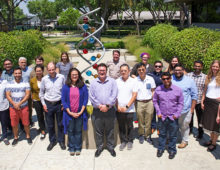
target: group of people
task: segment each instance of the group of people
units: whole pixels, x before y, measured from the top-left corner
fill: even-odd
[[[166,144],[168,144],[169,159],[173,159],[177,152],[176,145],[179,137],[181,141],[177,148],[185,148],[189,142],[189,135],[192,131],[193,123],[193,115],[195,110],[198,121],[198,132],[197,139],[199,140],[203,137],[204,129],[210,131],[210,141],[203,144],[208,147],[208,151],[212,151],[216,149],[216,142],[220,131],[219,127],[220,119],[219,107],[220,99],[220,60],[214,60],[207,75],[202,73],[203,66],[203,62],[199,60],[194,62],[194,72],[187,73],[184,68],[179,62],[178,57],[173,57],[168,69],[163,72],[163,62],[157,61],[152,65],[147,62],[151,55],[143,52],[140,56],[142,60],[139,64],[138,62],[131,70],[129,65],[125,62],[120,60],[120,51],[114,50],[112,60],[106,63],[100,63],[97,68],[98,77],[92,81],[88,87],[87,87],[79,70],[73,66],[67,53],[62,53],[60,62],[56,64],[50,61],[45,69],[44,64],[44,59],[40,56],[36,57],[35,61],[36,65],[33,70],[27,66],[27,60],[23,57],[19,58],[19,67],[14,68],[11,59],[4,59],[4,70],[1,75],[0,86],[0,118],[2,126],[2,139],[6,145],[10,145],[7,137],[8,131],[13,130],[14,138],[12,145],[15,146],[18,142],[18,132],[19,120],[21,120],[20,127],[25,130],[27,142],[31,145],[30,128],[33,124],[32,117],[32,104],[36,111],[39,125],[40,137],[42,141],[45,137],[47,128],[50,143],[47,148],[49,152],[58,142],[62,150],[66,150],[64,135],[68,133],[68,150],[71,156],[76,155],[80,155],[82,148],[82,130],[87,130],[88,116],[86,108],[89,99],[93,107],[93,111],[91,118],[94,128],[96,145],[97,149],[95,153],[95,157],[99,157],[105,147],[114,158],[116,156],[115,147],[115,127],[116,121],[118,122],[120,142],[119,150],[122,151],[127,147],[128,150],[132,150],[134,137],[133,132],[133,121],[136,114],[138,121],[138,127],[139,143],[143,144],[145,140],[152,142],[151,135],[156,129],[159,136],[159,141],[157,153],[157,157],[162,157]],[[56,137],[55,128],[55,119],[57,124],[58,134]]]

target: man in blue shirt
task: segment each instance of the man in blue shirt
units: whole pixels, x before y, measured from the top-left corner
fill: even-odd
[[[13,69],[13,63],[11,59],[7,58],[3,61],[3,65],[4,69],[2,73],[1,77],[3,80],[7,80],[8,82],[14,80]]]
[[[174,74],[172,78],[172,83],[177,86],[181,88],[183,93],[184,99],[184,105],[182,110],[181,115],[179,119],[179,126],[182,139],[182,141],[180,145],[178,145],[178,148],[184,148],[188,145],[189,131],[190,131],[189,124],[191,120],[192,115],[194,111],[198,96],[198,91],[195,83],[192,79],[187,76],[184,75],[184,69],[182,65],[180,64],[176,64],[174,68]]]

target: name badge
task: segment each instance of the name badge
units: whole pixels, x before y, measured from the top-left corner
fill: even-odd
[[[146,89],[151,89],[151,84],[149,83],[146,84]]]

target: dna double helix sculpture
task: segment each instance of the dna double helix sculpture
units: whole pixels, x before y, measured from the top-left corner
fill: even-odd
[[[101,41],[96,37],[97,33],[99,33],[102,29],[103,28],[105,23],[103,18],[101,18],[101,21],[96,21],[88,16],[90,15],[90,16],[95,14],[101,8],[98,8],[94,10],[80,16],[77,21],[77,25],[83,32],[83,36],[84,38],[77,44],[76,48],[77,54],[89,64],[84,66],[86,67],[80,72],[83,73],[85,72],[85,74],[87,77],[85,80],[86,83],[89,84],[89,78],[91,81],[91,77],[95,78],[99,76],[96,74],[97,64],[104,56],[105,52],[105,48]],[[89,48],[93,51],[93,55],[92,56],[88,56],[89,52],[88,48]],[[98,28],[94,27],[93,27],[89,24],[95,24],[99,26]],[[94,54],[94,51],[98,51],[99,52],[96,54]],[[100,52],[101,50],[101,53],[98,53]]]

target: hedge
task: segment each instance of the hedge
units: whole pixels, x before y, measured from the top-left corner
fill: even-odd
[[[220,40],[218,41],[216,41],[212,46],[207,49],[207,53],[204,58],[203,60],[204,62],[204,70],[207,71],[208,71],[209,68],[211,63],[213,62],[211,61],[218,59],[216,60],[220,60]]]
[[[153,48],[159,49],[163,49],[168,40],[174,33],[178,32],[177,27],[175,27],[169,24],[159,24],[157,25],[152,27],[146,32],[144,36],[143,43],[144,45],[148,45]]]
[[[18,63],[18,59],[22,56],[27,58],[29,64],[30,63],[31,63],[36,56],[41,54],[43,52],[43,48],[47,45],[47,42],[39,31],[33,30],[30,30],[26,31],[14,31],[7,33],[0,33],[0,64],[3,65],[3,61],[5,58],[9,58],[13,60],[13,63]]]
[[[206,65],[205,64],[205,68],[207,68],[207,64],[209,64],[211,59],[207,57],[205,57],[207,54],[208,49],[210,48],[215,41],[220,40],[220,32],[214,31],[212,31],[208,29],[203,28],[191,27],[193,28],[188,28],[183,30],[183,31],[175,33],[174,35],[169,38],[165,44],[165,48],[163,49],[162,50],[163,57],[168,61],[170,61],[173,55],[174,56],[178,56],[180,60],[180,61],[185,67],[188,71],[192,70],[194,61],[199,59],[203,61]],[[211,54],[213,55],[212,59],[217,58],[216,54]]]

